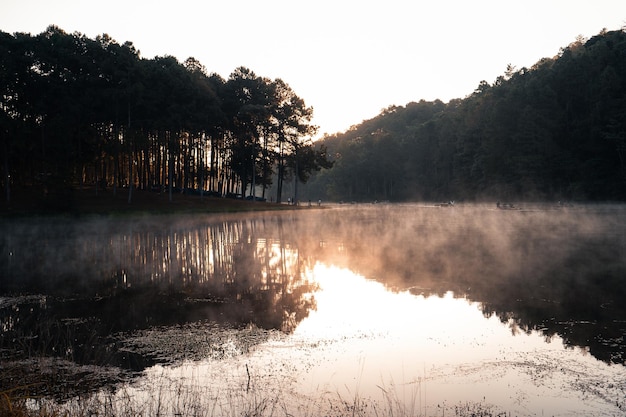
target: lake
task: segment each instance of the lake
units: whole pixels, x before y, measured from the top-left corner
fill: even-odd
[[[0,392],[23,392],[33,409],[54,403],[72,410],[90,410],[101,415],[338,415],[415,415],[419,416],[470,415],[598,415],[624,415],[626,408],[626,207],[622,205],[563,205],[529,204],[502,210],[493,205],[353,204],[287,211],[244,214],[25,219],[2,220],[0,243]]]

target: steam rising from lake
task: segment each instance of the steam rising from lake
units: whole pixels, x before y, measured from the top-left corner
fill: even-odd
[[[3,361],[25,359],[11,340],[28,340],[28,350],[42,356],[59,356],[87,366],[106,358],[106,364],[134,370],[150,370],[157,362],[174,364],[182,358],[222,358],[225,350],[250,362],[253,352],[263,352],[278,333],[301,345],[327,343],[350,350],[379,343],[385,331],[412,334],[418,339],[396,336],[407,358],[411,352],[420,356],[422,370],[406,378],[425,378],[443,372],[445,358],[437,361],[438,369],[423,370],[425,362],[433,365],[437,347],[427,340],[446,341],[461,348],[454,356],[470,351],[487,357],[497,373],[504,358],[497,352],[487,355],[489,339],[482,334],[503,326],[514,337],[501,346],[505,351],[515,344],[516,364],[523,363],[527,348],[555,340],[622,369],[626,359],[626,284],[626,209],[618,205],[571,206],[525,205],[518,210],[502,210],[493,205],[432,206],[411,204],[403,205],[350,205],[331,208],[218,216],[197,215],[120,218],[4,220],[0,242],[0,321],[3,331],[0,347],[6,354]],[[486,328],[463,338],[455,324],[473,311],[483,316]],[[448,315],[447,324],[410,328],[413,321]],[[335,341],[346,337],[349,324],[361,333],[347,346]],[[186,340],[183,345],[164,346],[164,340]],[[54,334],[55,346],[42,340],[44,334]],[[626,389],[626,380],[616,381],[614,389]],[[537,370],[544,354],[532,355]],[[239,340],[233,329],[248,329]],[[594,365],[584,362],[590,375],[595,375]],[[84,348],[109,344],[106,350]],[[362,360],[371,360],[373,353],[367,351]],[[333,330],[321,317],[338,325]],[[370,374],[363,382],[376,385]],[[574,369],[578,360],[568,356]],[[353,301],[366,301],[369,309]],[[50,323],[49,329],[34,323]]]

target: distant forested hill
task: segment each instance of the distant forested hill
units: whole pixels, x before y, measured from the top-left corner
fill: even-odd
[[[367,201],[375,200],[442,199],[559,199],[626,200],[626,33],[622,31],[603,32],[586,41],[580,39],[561,50],[556,57],[543,59],[530,68],[515,69],[509,65],[505,73],[491,84],[483,80],[471,95],[445,103],[421,101],[387,108],[379,115],[343,133],[323,138],[323,143],[335,162],[334,167],[316,174],[309,183],[304,198]]]

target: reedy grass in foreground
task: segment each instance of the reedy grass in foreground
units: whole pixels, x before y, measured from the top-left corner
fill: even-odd
[[[495,413],[493,406],[482,403],[461,403],[454,405],[428,405],[419,403],[421,380],[411,384],[408,395],[402,387],[393,384],[378,386],[382,394],[382,402],[362,397],[356,392],[343,395],[336,391],[324,390],[313,394],[305,395],[280,385],[270,386],[258,377],[245,381],[245,376],[230,387],[218,389],[201,385],[194,381],[182,379],[157,378],[146,386],[125,385],[115,390],[104,390],[93,394],[77,396],[61,403],[48,398],[30,398],[26,396],[12,396],[17,392],[23,391],[24,387],[0,392],[0,416],[13,417],[158,417],[315,417],[319,416],[334,417],[371,417],[482,416],[501,416],[510,417],[511,413]]]

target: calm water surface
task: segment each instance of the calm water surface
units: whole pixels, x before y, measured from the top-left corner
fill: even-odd
[[[0,302],[2,391],[33,371],[43,379],[53,368],[64,382],[45,392],[60,399],[79,394],[68,388],[78,380],[87,392],[115,392],[116,404],[132,397],[147,413],[165,410],[193,415],[193,406],[211,410],[208,415],[235,415],[243,409],[260,409],[268,415],[350,414],[351,410],[370,415],[470,415],[473,410],[529,415],[622,415],[626,410],[626,282],[626,209],[615,205],[575,207],[527,206],[522,210],[498,210],[491,206],[355,205],[292,212],[220,216],[143,217],[127,220],[95,219],[13,222],[2,224]]]

